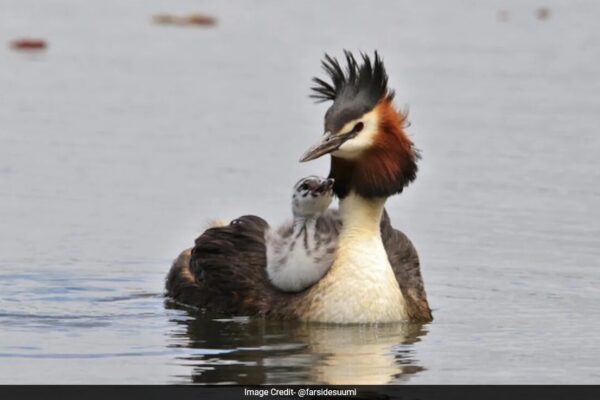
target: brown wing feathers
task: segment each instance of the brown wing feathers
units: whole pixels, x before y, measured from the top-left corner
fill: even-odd
[[[387,253],[389,261],[395,274],[406,303],[409,316],[412,321],[425,322],[430,322],[433,318],[427,299],[423,281],[420,270],[420,263],[417,251],[406,235],[392,227],[390,221],[388,214],[385,210],[381,223],[381,231],[383,243]]]
[[[243,216],[233,221],[229,225],[207,229],[197,240],[193,249],[184,251],[175,261],[167,277],[167,287],[168,295],[181,302],[223,313],[245,315],[267,315],[279,318],[294,318],[304,292],[292,294],[282,292],[273,287],[268,278],[266,271],[266,257],[264,233],[268,226],[264,220],[255,216]],[[391,226],[389,217],[385,211],[381,223],[382,239],[390,262],[406,301],[411,320],[425,322],[432,320],[431,311],[428,304],[420,271],[418,255],[410,240],[402,233]]]

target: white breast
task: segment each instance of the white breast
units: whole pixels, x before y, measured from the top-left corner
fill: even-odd
[[[310,290],[317,294],[312,298],[312,302],[304,319],[314,321],[340,323],[370,323],[402,321],[407,319],[405,301],[388,259],[380,234],[379,222],[385,201],[368,201],[357,196],[351,195],[344,199],[340,207],[342,214],[343,226],[333,264],[328,274]]]
[[[344,323],[368,323],[401,321],[406,319],[405,302],[381,241],[370,238],[349,238],[340,239],[340,247],[336,255],[331,271],[319,284],[328,287],[322,294],[314,314],[310,315],[309,319],[314,321]]]

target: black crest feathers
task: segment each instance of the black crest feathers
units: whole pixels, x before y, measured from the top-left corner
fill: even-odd
[[[344,70],[337,59],[326,54],[322,63],[322,67],[331,80],[331,84],[317,77],[313,78],[314,85],[311,89],[312,93],[310,97],[316,99],[317,102],[334,101],[344,98],[348,99],[359,95],[364,98],[362,100],[373,106],[386,95],[390,95],[393,93],[388,93],[388,77],[382,60],[375,50],[372,61],[369,56],[361,52],[362,63],[359,64],[353,54],[346,50],[344,51],[346,62],[346,69]]]

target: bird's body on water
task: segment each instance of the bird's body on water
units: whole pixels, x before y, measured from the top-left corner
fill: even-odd
[[[346,68],[342,68],[337,59],[326,56],[322,64],[331,82],[314,78],[313,95],[318,101],[333,101],[325,116],[325,133],[320,141],[305,153],[301,161],[309,161],[327,154],[331,155],[330,179],[334,179],[333,190],[339,200],[341,226],[331,267],[315,284],[299,292],[285,292],[273,285],[267,271],[267,250],[265,236],[269,226],[263,218],[250,215],[237,218],[227,225],[210,228],[197,238],[194,248],[181,254],[174,263],[167,278],[167,292],[174,300],[231,314],[259,315],[267,317],[331,323],[378,323],[404,321],[430,321],[432,317],[425,292],[417,252],[408,238],[392,227],[384,207],[387,198],[400,192],[416,178],[418,153],[405,131],[406,117],[393,106],[394,93],[387,87],[388,77],[381,59],[376,52],[372,59],[362,53],[360,63],[350,52],[345,52]]]

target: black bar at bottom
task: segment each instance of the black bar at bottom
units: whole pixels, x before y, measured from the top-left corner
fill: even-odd
[[[94,385],[72,386],[47,385],[27,386],[10,386],[0,386],[0,400],[47,399],[81,400],[102,399],[110,400],[127,399],[159,400],[238,399],[254,400],[261,399],[284,400],[307,399],[375,399],[427,400],[431,399],[452,400],[484,399],[523,400],[539,399],[548,400],[600,400],[600,386],[532,386],[528,385],[482,386],[441,385],[437,386],[390,385],[386,386],[323,386],[309,385],[243,386],[171,386],[151,385],[129,386],[98,386]]]

